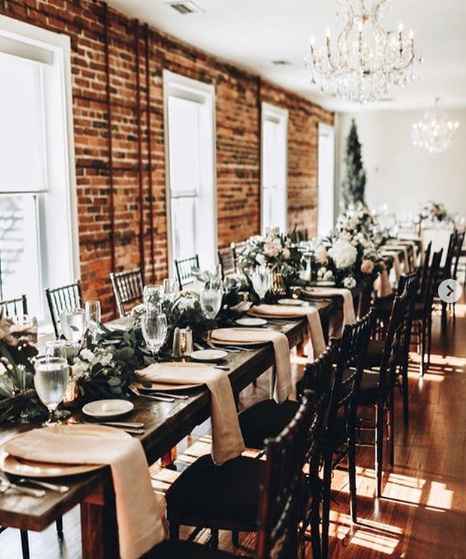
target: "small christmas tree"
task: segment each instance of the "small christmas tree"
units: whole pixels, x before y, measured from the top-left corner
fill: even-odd
[[[361,145],[359,141],[355,120],[353,118],[349,135],[347,139],[345,163],[346,167],[346,178],[343,182],[342,187],[344,205],[347,207],[352,204],[361,203],[365,205],[365,196],[366,174],[363,165],[361,154]]]

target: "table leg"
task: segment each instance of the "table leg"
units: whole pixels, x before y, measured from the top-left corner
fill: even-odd
[[[103,487],[94,494],[86,498],[81,504],[81,523],[82,545],[82,555],[83,559],[119,559],[118,528],[116,517],[115,500],[112,487]]]

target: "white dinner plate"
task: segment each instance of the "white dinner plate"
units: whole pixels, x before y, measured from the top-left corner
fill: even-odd
[[[117,417],[128,413],[134,409],[134,404],[126,400],[108,399],[106,400],[101,400],[88,403],[82,409],[83,413],[91,417],[98,418],[108,418]]]
[[[220,361],[228,357],[228,353],[222,350],[206,349],[208,350],[199,350],[195,351],[190,354],[190,358],[196,361],[207,362],[215,362]]]
[[[288,306],[303,306],[303,301],[297,299],[293,299],[286,298],[284,299],[277,300],[279,305]]]
[[[259,327],[264,326],[268,324],[267,320],[263,319],[264,318],[246,317],[242,317],[244,318],[237,319],[235,322],[237,325],[247,327]]]

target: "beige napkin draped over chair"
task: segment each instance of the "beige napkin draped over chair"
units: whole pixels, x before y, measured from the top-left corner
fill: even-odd
[[[161,498],[155,494],[152,488],[147,461],[140,441],[129,436],[123,438],[121,431],[114,429],[94,425],[90,428],[84,425],[56,425],[51,427],[35,429],[12,439],[5,444],[4,449],[11,455],[28,460],[58,464],[95,464],[110,465],[116,501],[116,510],[118,526],[119,546],[121,559],[137,559],[163,540],[166,536],[163,520],[164,507]],[[102,430],[102,436],[98,436],[96,430]]]
[[[266,343],[270,342],[273,344],[275,361],[275,382],[273,390],[273,397],[278,402],[282,402],[286,400],[292,392],[293,385],[291,372],[290,355],[290,350],[288,339],[284,334],[272,329],[248,328],[225,328],[212,331],[211,336],[212,340],[219,342],[240,345],[245,344],[249,345]]]
[[[403,253],[404,260],[402,266],[400,263],[400,267],[402,268],[403,273],[408,274],[411,270],[410,260],[408,247],[406,245],[397,243],[398,242],[389,243],[384,245],[384,249],[387,249],[389,251],[398,251]]]
[[[159,382],[165,384],[191,384],[206,385],[211,392],[211,413],[213,438],[212,451],[213,459],[216,464],[222,464],[240,455],[245,449],[244,441],[241,433],[233,391],[230,380],[226,372],[216,370],[211,366],[198,363],[155,363],[136,373],[141,380],[148,382]]]
[[[308,294],[309,296],[319,298],[319,297],[328,298],[341,297],[343,301],[343,313],[336,313],[331,317],[330,332],[331,336],[338,338],[342,336],[344,327],[346,325],[353,325],[356,321],[356,316],[353,298],[351,291],[345,288],[329,287],[309,287],[304,290],[304,294]]]
[[[381,298],[390,296],[393,292],[393,289],[389,279],[389,276],[387,270],[382,270],[376,279],[374,283],[374,288],[377,294],[377,297]]]
[[[297,318],[306,317],[308,324],[308,333],[310,340],[312,353],[308,352],[308,357],[313,360],[318,358],[326,349],[325,339],[323,333],[319,312],[315,307],[309,306],[301,306],[273,305],[262,304],[253,307],[249,313],[253,316],[284,318]]]

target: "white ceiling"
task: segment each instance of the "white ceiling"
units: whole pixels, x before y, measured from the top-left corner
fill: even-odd
[[[182,15],[173,10],[165,0],[109,0],[110,4],[131,17],[137,18],[207,52],[257,74],[273,82],[318,102],[328,108],[341,111],[354,110],[359,108],[328,97],[322,97],[310,84],[309,76],[304,63],[305,51],[310,35],[323,38],[326,27],[330,27],[333,34],[340,29],[336,15],[337,0],[194,0],[205,11],[200,14]],[[387,29],[395,29],[400,21],[407,29],[414,28],[418,53],[425,60],[419,69],[419,80],[404,89],[394,88],[391,102],[379,104],[374,108],[401,109],[423,108],[432,104],[434,97],[441,97],[441,105],[466,108],[466,0],[393,0],[383,21]],[[275,67],[271,62],[278,59],[291,62],[290,66]]]

